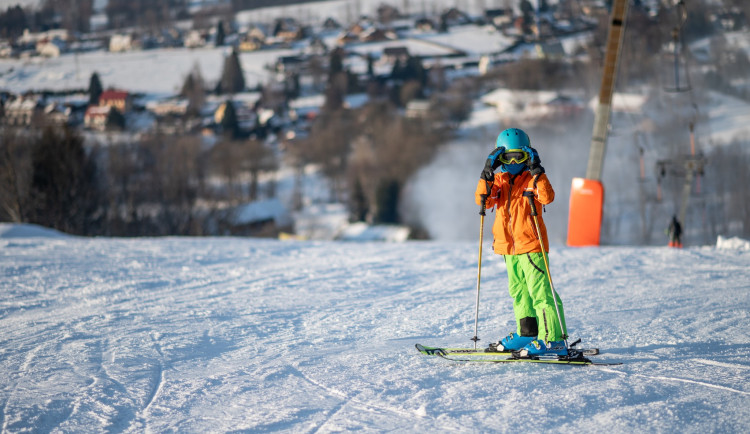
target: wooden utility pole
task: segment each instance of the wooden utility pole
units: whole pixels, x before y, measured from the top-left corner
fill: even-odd
[[[622,43],[625,31],[625,23],[629,0],[614,0],[613,5],[607,42],[598,104],[596,110],[588,164],[585,178],[574,178],[572,183],[568,227],[568,235],[567,244],[573,246],[599,245],[604,201],[604,190],[601,180],[613,96]]]
[[[602,80],[599,95],[599,102],[596,109],[590,152],[586,175],[586,179],[600,180],[606,147],[610,114],[622,44],[625,31],[625,22],[628,6],[628,0],[614,0],[613,7],[604,60]]]

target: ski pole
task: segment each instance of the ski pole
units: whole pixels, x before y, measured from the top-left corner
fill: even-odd
[[[563,325],[558,305],[559,301],[552,281],[548,259],[543,245],[536,206],[534,202],[534,193],[531,191],[525,191],[523,194],[528,200],[531,207],[531,215],[535,224],[537,238],[539,242],[542,255],[547,273],[547,277],[549,282],[558,319],[559,324],[563,339],[565,343],[566,349],[568,349],[568,345],[566,331]]]
[[[480,339],[478,337],[478,326],[479,304],[480,287],[481,277],[482,251],[484,224],[484,219],[486,215],[486,200],[491,191],[491,184],[486,181],[487,190],[487,194],[481,196],[480,223],[479,246],[478,262],[477,285],[475,311],[475,330],[474,337],[470,340],[474,341],[474,349],[477,350],[477,343]]]

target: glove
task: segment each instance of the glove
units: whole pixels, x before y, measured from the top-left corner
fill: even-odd
[[[502,164],[499,160],[499,156],[505,152],[505,147],[497,147],[489,154],[486,165],[491,163],[491,168],[494,170]]]
[[[532,147],[528,146],[523,148],[526,152],[528,152],[530,157],[526,162],[529,171],[532,176],[537,176],[545,173],[545,169],[541,166],[541,162],[537,151]]]
[[[494,180],[494,170],[493,172],[492,164],[489,159],[488,160],[485,165],[485,166],[480,175],[480,178],[484,180],[489,182],[493,182]]]
[[[490,182],[494,181],[494,170],[501,165],[501,164],[498,158],[501,154],[505,152],[505,147],[498,147],[491,152],[488,157],[486,161],[485,166],[480,175],[480,178]]]

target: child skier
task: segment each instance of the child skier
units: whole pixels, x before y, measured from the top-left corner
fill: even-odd
[[[493,250],[504,257],[507,269],[510,296],[512,297],[517,329],[494,345],[498,351],[517,350],[522,357],[546,355],[568,355],[565,339],[567,335],[562,303],[559,296],[553,297],[551,284],[547,275],[540,239],[543,243],[545,252],[549,251],[546,229],[540,212],[538,218],[541,233],[537,233],[528,198],[523,196],[525,192],[532,192],[537,210],[554,200],[554,191],[546,175],[537,152],[531,145],[528,135],[520,129],[510,128],[501,132],[497,138],[495,150],[489,155],[477,187],[475,197],[479,206],[484,198],[487,209],[497,208],[497,213],[493,227]],[[498,167],[501,173],[494,173]]]

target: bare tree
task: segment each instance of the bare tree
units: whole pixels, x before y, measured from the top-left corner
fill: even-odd
[[[93,0],[45,0],[42,4],[42,15],[45,11],[49,11],[52,15],[60,20],[60,24],[63,28],[73,32],[88,32],[90,27],[90,19],[93,13]]]
[[[15,222],[25,222],[25,209],[27,205],[29,180],[31,167],[28,139],[17,132],[6,129],[2,129],[2,139],[0,143],[0,220]]]
[[[709,207],[707,215],[709,219],[713,238],[719,235],[750,237],[750,195],[747,188],[750,178],[747,168],[750,167],[750,156],[747,151],[748,140],[736,140],[727,145],[715,147],[707,159],[706,173],[707,187],[706,195],[709,199]]]
[[[347,160],[350,149],[350,142],[354,134],[354,124],[351,111],[342,110],[338,111],[323,112],[313,125],[309,141],[309,155],[312,161],[320,164],[323,172],[331,182],[331,198],[334,202],[342,199]]]
[[[113,235],[141,236],[146,235],[200,235],[204,233],[204,220],[211,210],[198,207],[197,202],[200,197],[205,197],[205,179],[204,155],[200,138],[187,136],[177,137],[155,136],[133,143],[109,146],[107,163],[108,210],[107,217],[109,233]]]
[[[196,205],[201,183],[198,179],[200,175],[199,162],[202,157],[200,137],[185,137],[171,138],[164,137],[154,137],[142,143],[149,159],[145,179],[153,192],[148,199],[149,205],[158,210],[156,219],[159,232],[163,234],[179,234],[183,235],[198,234],[202,232],[199,215]]]
[[[357,194],[357,200],[350,200],[350,206],[357,206],[351,210],[353,215],[361,216],[363,208],[369,210],[369,218],[373,221],[395,223],[401,189],[418,168],[429,162],[434,151],[441,141],[438,130],[432,129],[430,120],[408,119],[400,117],[395,107],[387,102],[375,102],[365,107],[358,118],[363,121],[355,131],[359,135],[354,139],[348,167],[348,184],[351,194]],[[369,203],[365,206],[358,202],[365,198]]]
[[[270,172],[276,170],[278,166],[273,152],[260,140],[251,139],[247,142],[242,144],[242,150],[245,156],[245,164],[244,168],[248,171],[250,176],[249,195],[249,200],[256,200],[259,196],[259,183],[260,175],[264,172]]]
[[[31,153],[31,182],[29,195],[31,206],[28,211],[28,221],[74,234],[89,234],[96,233],[101,203],[101,195],[95,157],[84,149],[82,136],[67,128],[60,131],[47,127],[32,144]]]
[[[141,235],[133,229],[139,224],[140,217],[138,212],[139,194],[140,190],[137,181],[141,176],[141,168],[139,164],[139,158],[138,145],[130,144],[114,144],[107,147],[107,157],[104,163],[107,176],[106,194],[107,206],[107,235],[115,235],[126,236]]]
[[[246,199],[241,184],[241,174],[245,165],[245,157],[242,151],[239,141],[229,139],[225,138],[214,145],[211,154],[211,167],[210,171],[214,174],[223,178],[225,182],[226,190],[226,198],[230,204],[236,204],[241,202]]]

